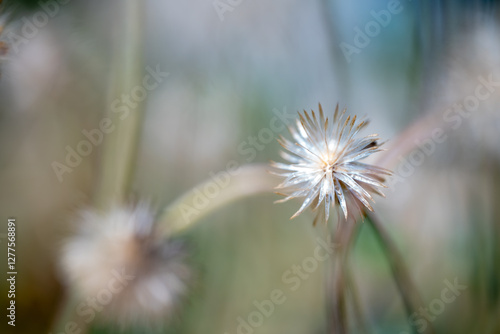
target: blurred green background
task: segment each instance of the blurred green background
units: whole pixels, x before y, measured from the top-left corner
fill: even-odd
[[[356,44],[357,27],[363,31],[381,10],[388,10],[391,1],[300,1],[296,0],[256,1],[193,0],[184,2],[145,0],[143,68],[158,66],[170,75],[147,96],[131,197],[149,199],[158,207],[172,201],[234,160],[242,164],[277,160],[280,147],[275,141],[260,144],[249,154],[250,136],[257,138],[262,128],[268,128],[276,112],[316,109],[319,101],[331,113],[338,102],[352,113],[371,118],[370,130],[389,140],[387,148],[397,147],[405,130],[431,114],[442,120],[455,103],[474,93],[481,77],[500,82],[500,13],[497,1],[400,1],[397,13],[362,47]],[[17,323],[15,331],[2,320],[3,333],[48,333],[65,290],[58,267],[62,241],[71,233],[69,221],[78,209],[92,202],[103,149],[99,146],[59,183],[51,164],[65,159],[67,145],[74,147],[83,139],[82,130],[96,128],[109,104],[107,95],[115,45],[126,38],[113,22],[119,19],[121,1],[68,1],[28,40],[15,44],[10,31],[21,36],[26,22],[45,9],[39,1],[12,2],[3,12],[11,14],[0,39],[9,45],[9,53],[1,59],[0,102],[1,268],[6,268],[6,222],[9,217],[17,218]],[[402,181],[393,185],[375,207],[403,254],[427,307],[440,296],[446,281],[465,284],[468,288],[431,321],[437,333],[500,333],[500,113],[500,89],[494,86],[490,96],[455,127],[446,127],[447,139]],[[324,226],[311,227],[313,215],[308,213],[290,222],[298,202],[274,205],[275,195],[264,195],[234,203],[203,219],[202,223],[182,236],[188,243],[196,279],[188,297],[164,333],[237,333],[238,317],[246,318],[255,308],[253,302],[270,298],[271,290],[282,289],[288,299],[253,333],[326,333],[326,320],[323,264],[293,292],[281,278],[284,272],[313,254],[316,237],[326,235]],[[369,333],[410,333],[408,320],[385,258],[369,227],[363,225],[351,260]],[[101,319],[92,325],[92,333],[121,332]],[[8,305],[6,280],[0,282],[2,305]],[[346,57],[342,42],[355,47],[357,51]],[[126,330],[131,333],[156,333],[147,327]],[[403,160],[397,159],[390,167],[396,170]],[[217,3],[227,5],[223,13]],[[351,332],[362,333],[358,325]],[[411,132],[405,138],[411,142]]]

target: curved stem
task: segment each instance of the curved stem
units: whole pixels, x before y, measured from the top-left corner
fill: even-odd
[[[347,283],[347,289],[349,293],[352,304],[354,316],[356,320],[357,329],[362,333],[369,333],[369,326],[367,325],[367,321],[365,316],[363,312],[362,303],[361,305],[360,299],[359,292],[353,275],[350,267],[348,262],[347,264],[346,262],[345,275]],[[359,230],[358,232],[355,234],[359,234]]]
[[[345,275],[347,283],[347,288],[350,295],[353,306],[354,317],[355,317],[358,330],[362,333],[370,333],[369,328],[367,320],[363,312],[362,303],[360,302],[360,298],[355,279],[352,272],[349,262],[346,262]],[[355,230],[352,234],[350,244],[351,242],[350,250],[354,248],[362,229],[363,225],[358,223],[355,227]]]
[[[377,162],[378,165],[388,168],[398,163],[398,159],[400,156],[404,156],[410,153],[417,146],[416,141],[421,141],[431,137],[434,130],[445,122],[440,117],[441,115],[437,113],[432,113],[422,118],[407,128],[393,140],[390,141],[394,144],[387,150],[385,154],[381,154]]]
[[[417,312],[417,311],[423,304],[414,283],[411,278],[409,271],[405,265],[403,258],[396,246],[393,242],[376,215],[371,212],[367,212],[368,221],[380,243],[387,258],[396,284],[401,295],[408,317]],[[425,333],[435,333],[429,321]],[[414,326],[413,329],[414,333],[418,332]]]
[[[166,208],[158,219],[160,233],[165,236],[179,233],[192,227],[201,219],[215,210],[234,201],[238,200],[245,197],[267,192],[271,193],[278,182],[277,177],[269,173],[269,166],[264,164],[254,164],[243,166],[234,171],[227,171],[221,172],[198,186],[190,190]],[[215,190],[217,195],[211,195]]]
[[[440,109],[437,108],[430,111],[424,116],[417,120],[410,126],[409,126],[401,133],[395,139],[391,140],[392,145],[387,150],[385,154],[380,154],[376,162],[377,165],[390,169],[399,163],[398,159],[402,156],[405,156],[412,152],[418,146],[417,142],[420,142],[426,139],[432,138],[434,131],[438,129],[444,131],[453,130],[451,123],[445,122],[443,110],[448,110],[444,108]],[[459,103],[458,99],[451,105]]]

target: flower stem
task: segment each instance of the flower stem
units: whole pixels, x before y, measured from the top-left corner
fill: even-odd
[[[215,180],[209,179],[186,193],[166,208],[158,220],[162,235],[166,236],[182,232],[192,227],[204,217],[219,208],[232,202],[245,197],[267,192],[271,193],[278,182],[277,178],[268,171],[268,165],[260,164],[252,164],[240,167],[232,173],[225,172],[230,178],[227,185],[223,186],[219,186]],[[217,187],[219,191],[217,196],[211,198],[205,190],[209,185]]]
[[[395,282],[402,297],[403,301],[408,317],[417,312],[418,308],[423,305],[417,289],[411,278],[408,270],[404,263],[403,258],[396,246],[393,242],[376,215],[371,212],[367,212],[366,214],[368,221],[380,243],[387,258],[390,265]],[[429,321],[425,333],[435,333]],[[417,328],[412,326],[413,333],[418,333]]]
[[[102,156],[100,176],[96,191],[95,202],[98,207],[105,208],[124,201],[128,193],[133,175],[138,143],[143,115],[143,105],[139,102],[133,102],[127,112],[117,113],[112,107],[115,100],[125,94],[129,94],[135,86],[142,84],[142,65],[144,6],[141,0],[127,0],[120,3],[116,11],[119,16],[118,23],[115,27],[115,48],[112,53],[113,61],[106,117],[111,120],[113,131],[106,136]]]
[[[333,334],[342,333],[349,333],[347,310],[347,291],[349,286],[348,263],[349,252],[353,244],[359,228],[355,222],[339,222],[336,232],[332,233],[332,237],[334,241],[335,251],[330,270],[327,270],[326,285],[327,301],[327,314],[332,317],[328,320],[328,332]]]

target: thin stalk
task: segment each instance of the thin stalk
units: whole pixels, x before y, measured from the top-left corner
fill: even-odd
[[[327,322],[328,326],[328,332],[335,334],[339,334],[349,333],[347,310],[347,303],[348,277],[347,273],[348,269],[348,259],[349,251],[352,245],[358,230],[356,222],[346,222],[340,221],[337,230],[332,236],[335,246],[335,253],[333,256],[331,266],[327,273],[326,281],[327,303],[327,313],[330,317]]]
[[[277,177],[269,173],[269,166],[262,164],[252,164],[243,166],[231,173],[227,172],[221,179],[225,177],[230,178],[226,181],[218,181],[212,178],[200,184],[186,193],[166,208],[159,218],[159,228],[164,236],[176,234],[191,228],[204,217],[221,207],[242,198],[262,193],[272,193],[278,181]],[[216,189],[218,193],[216,196],[210,194]]]
[[[361,333],[369,333],[369,326],[367,325],[367,321],[365,316],[363,312],[362,303],[360,302],[360,298],[356,283],[349,264],[347,261],[345,271],[345,278],[347,282],[347,287],[352,305],[357,328]],[[359,234],[359,228],[356,234],[360,235]]]
[[[441,130],[445,132],[453,131],[451,124],[445,121],[445,111],[449,109],[448,107],[442,107],[429,110],[424,113],[425,115],[414,122],[409,126],[394,139],[389,142],[387,151],[380,155],[375,164],[387,168],[392,169],[400,163],[400,158],[404,157],[410,153],[418,147],[418,143],[432,138],[436,130]],[[447,106],[451,106],[461,102],[457,99],[453,104]]]
[[[342,255],[340,253],[333,261],[331,277],[328,283],[329,289],[326,291],[330,291],[327,295],[332,296],[329,302],[328,310],[331,317],[328,322],[330,323],[329,332],[333,334],[345,334],[349,333],[348,328],[348,324],[346,300],[346,292],[347,288],[344,273],[343,262],[341,259]]]
[[[95,202],[98,207],[105,208],[124,201],[130,189],[131,180],[133,176],[139,138],[143,116],[143,103],[134,100],[129,104],[121,106],[120,112],[116,112],[116,100],[130,94],[133,88],[142,84],[143,70],[142,66],[144,3],[139,0],[126,0],[121,2],[117,9],[119,16],[115,39],[115,49],[112,54],[113,62],[106,115],[111,121],[114,127],[112,132],[106,135],[102,155],[100,178],[96,190]]]
[[[415,284],[412,280],[409,271],[404,263],[403,258],[396,246],[376,215],[371,212],[367,212],[368,221],[380,243],[389,263],[395,282],[402,297],[406,312],[409,318],[413,314],[418,312],[418,310],[423,304]],[[429,321],[425,333],[434,333],[433,327]],[[412,326],[413,333],[418,333],[417,328]]]
[[[353,275],[351,270],[350,263],[346,261],[345,275],[347,282],[347,286],[353,305],[353,309],[354,315],[356,322],[357,327],[361,333],[370,333],[368,323],[364,314],[363,313],[362,303],[360,302],[360,298],[355,279]],[[349,249],[354,249],[362,229],[363,225],[362,223],[356,222],[355,230],[352,234],[350,245]]]

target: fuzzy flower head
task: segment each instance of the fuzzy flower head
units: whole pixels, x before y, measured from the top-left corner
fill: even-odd
[[[159,240],[155,237],[154,218],[147,206],[139,205],[135,207],[119,207],[102,214],[91,211],[83,211],[79,226],[79,232],[66,243],[63,251],[62,268],[69,284],[75,289],[83,302],[92,298],[99,306],[98,310],[105,317],[123,326],[139,324],[162,326],[164,320],[170,316],[187,290],[186,282],[190,279],[191,273],[183,261],[185,257],[181,245],[170,241]]]
[[[294,198],[305,198],[300,208],[291,218],[295,218],[307,208],[312,205],[314,211],[320,209],[314,221],[314,225],[319,220],[328,221],[331,206],[339,205],[346,220],[352,205],[361,211],[363,206],[372,211],[370,203],[373,199],[370,193],[376,193],[383,196],[379,189],[387,187],[383,184],[386,176],[392,174],[388,170],[360,162],[364,158],[381,150],[378,135],[374,134],[364,137],[357,137],[358,133],[369,124],[368,120],[358,121],[356,116],[345,118],[346,108],[339,113],[338,104],[332,119],[325,117],[320,103],[318,118],[315,112],[299,114],[295,127],[288,128],[295,142],[294,143],[282,137],[277,141],[289,152],[281,152],[281,156],[289,163],[279,163],[273,162],[272,166],[280,170],[277,174],[286,179],[277,187],[279,194],[287,197],[276,202],[284,202]]]

